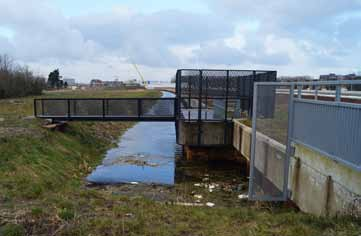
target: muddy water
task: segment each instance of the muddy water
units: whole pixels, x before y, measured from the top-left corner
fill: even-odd
[[[175,125],[174,122],[140,122],[125,133],[120,139],[116,148],[108,150],[102,164],[95,169],[87,178],[87,181],[98,184],[111,184],[136,182],[143,183],[150,183],[170,185],[174,185],[175,161],[175,157],[179,152],[179,148],[176,143]],[[174,95],[170,93],[163,93],[163,97],[173,97]]]

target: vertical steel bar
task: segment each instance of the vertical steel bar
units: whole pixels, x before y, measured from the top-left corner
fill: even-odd
[[[70,99],[67,99],[68,115],[67,113],[68,117],[69,120],[71,116],[70,111]]]
[[[205,110],[205,120],[207,120],[208,110],[208,76],[206,77],[205,92],[205,107],[206,105]]]
[[[228,132],[227,126],[228,120],[228,105],[229,89],[229,70],[227,70],[226,75],[226,93],[225,106],[224,123],[224,143],[226,146],[227,142]]]
[[[314,87],[315,91],[315,95],[314,99],[317,100],[318,100],[318,86],[316,86]]]
[[[191,79],[189,75],[188,78],[188,109],[192,109],[191,100],[191,91],[192,93],[191,88]]]
[[[256,81],[257,83],[256,72],[257,71],[253,71],[252,76],[252,80],[250,84],[251,92],[249,95],[249,109],[248,113],[250,118],[252,117],[253,111],[253,107],[252,100],[255,100],[253,99],[254,93],[254,87],[255,89],[254,85]]]
[[[199,83],[198,106],[198,138],[197,136],[198,141],[198,145],[201,145],[201,139],[202,133],[201,135],[202,129],[201,130],[202,109],[202,88],[203,72],[204,71],[200,70],[199,79]]]
[[[140,100],[138,97],[137,102],[138,114],[138,118],[141,118],[142,112],[141,106],[142,104],[141,98]]]
[[[254,187],[255,170],[254,172],[255,165],[255,161],[256,139],[256,131],[257,107],[258,87],[257,83],[254,83],[253,95],[253,99],[252,122],[252,134],[251,139],[252,137],[251,148],[251,159],[250,168],[249,187],[248,197],[250,200],[254,199],[253,193],[255,188]]]
[[[73,111],[75,117],[77,112],[76,107],[76,102],[74,99],[73,104]]]
[[[43,117],[45,115],[44,110],[44,101],[45,100],[41,99],[41,103],[42,115]]]
[[[225,105],[225,109],[224,120],[227,121],[228,117],[228,103],[229,87],[229,70],[227,70],[226,75],[226,94]]]
[[[298,98],[302,98],[302,86],[300,85],[297,86],[297,92],[298,90],[297,94],[298,92],[297,96]]]
[[[108,116],[109,114],[109,99],[106,99],[106,105],[105,109],[106,109],[105,115]]]
[[[288,191],[289,167],[291,155],[293,155],[292,151],[292,147],[291,147],[293,135],[294,121],[294,85],[291,85],[290,90],[290,94],[288,108],[288,123],[287,136],[286,157],[284,165],[284,172],[283,193],[283,200],[286,201],[288,197]]]
[[[338,84],[336,86],[336,94],[335,101],[337,102],[341,102],[341,86],[342,85]]]
[[[37,99],[34,99],[33,103],[34,109],[34,116],[37,117],[38,117],[37,114]]]
[[[104,120],[105,117],[105,99],[102,99],[102,116]]]

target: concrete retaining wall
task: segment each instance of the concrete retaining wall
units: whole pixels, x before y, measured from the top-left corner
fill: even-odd
[[[288,184],[291,195],[291,199],[302,211],[318,215],[328,215],[332,216],[339,215],[356,215],[361,216],[361,173],[334,161],[314,151],[299,144],[295,144],[295,155],[291,158],[289,180]],[[256,166],[262,169],[268,179],[276,186],[281,186],[282,176],[280,175],[279,164],[280,159],[284,158],[285,149],[284,145],[280,144],[266,136],[262,135],[257,135],[257,145],[261,150],[256,150],[256,160],[258,155],[265,155],[269,158],[268,163],[275,163],[267,165],[267,169],[265,169],[256,162]],[[235,121],[233,145],[248,161],[250,160],[251,140],[252,129],[243,124],[239,121]]]

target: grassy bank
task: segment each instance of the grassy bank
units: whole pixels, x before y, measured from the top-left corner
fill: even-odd
[[[358,235],[361,231],[361,222],[353,218],[320,218],[301,213],[294,209],[284,206],[245,202],[238,199],[238,195],[246,190],[246,179],[240,179],[239,169],[232,163],[221,168],[220,163],[188,163],[181,159],[177,160],[175,187],[147,186],[140,185],[98,186],[88,186],[84,179],[91,169],[100,163],[105,150],[110,147],[118,136],[133,124],[116,122],[102,123],[71,123],[64,132],[50,131],[41,128],[41,122],[29,117],[32,113],[32,97],[12,100],[0,100],[0,235],[156,235]],[[92,93],[84,92],[47,93],[45,97],[121,97],[160,96],[157,92],[96,91]],[[202,195],[199,204],[211,202],[216,204],[214,208],[181,206],[176,203],[196,203],[194,195]],[[211,183],[217,186],[212,193],[207,188]]]

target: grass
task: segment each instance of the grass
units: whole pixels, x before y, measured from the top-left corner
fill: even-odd
[[[360,235],[361,223],[358,219],[345,217],[333,218],[317,217],[302,213],[284,205],[241,202],[237,197],[240,192],[236,189],[247,181],[239,178],[239,170],[233,164],[220,168],[220,163],[191,163],[178,158],[177,163],[175,187],[145,186],[88,186],[84,180],[88,173],[100,163],[104,153],[125,130],[134,123],[110,122],[105,123],[85,122],[72,122],[63,133],[41,129],[41,121],[33,119],[24,119],[32,114],[32,97],[27,98],[0,100],[0,123],[0,235],[148,235],[301,235]],[[84,92],[48,93],[44,97],[136,97],[143,96],[152,97],[159,96],[158,92],[144,91],[93,91]],[[193,194],[201,194],[203,198],[200,203],[211,202],[216,204],[215,208],[178,206],[175,202],[195,202]],[[216,183],[221,186],[211,193],[205,187],[194,187],[196,183],[208,184]],[[242,186],[240,191],[245,191],[246,186]]]

